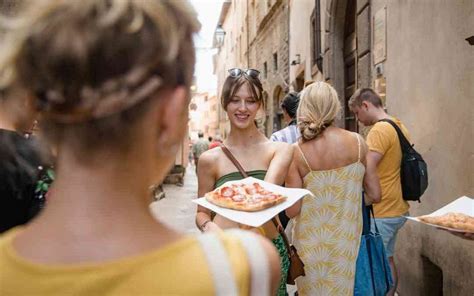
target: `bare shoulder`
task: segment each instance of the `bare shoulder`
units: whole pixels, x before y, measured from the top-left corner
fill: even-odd
[[[272,147],[275,149],[275,152],[288,153],[292,153],[293,149],[293,146],[294,145],[283,142],[271,142]]]
[[[209,163],[213,163],[218,160],[221,153],[221,149],[219,148],[212,148],[214,149],[210,149],[201,154],[199,158],[199,162],[204,161],[202,162]]]
[[[199,157],[198,166],[198,177],[203,175],[199,173],[202,172],[206,172],[206,176],[216,175],[215,174],[219,161],[220,151],[221,149],[214,148],[206,151]]]

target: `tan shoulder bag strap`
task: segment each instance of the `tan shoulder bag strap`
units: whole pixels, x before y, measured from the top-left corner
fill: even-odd
[[[235,166],[244,178],[250,177],[248,175],[241,165],[238,161],[230,151],[224,144],[219,145],[224,153]]]

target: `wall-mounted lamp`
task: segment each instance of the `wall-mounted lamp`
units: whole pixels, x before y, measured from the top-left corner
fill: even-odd
[[[215,43],[216,47],[220,47],[223,45],[226,32],[225,31],[222,27],[221,25],[218,25],[215,30],[214,36],[215,38]]]
[[[301,63],[301,55],[299,54],[294,55],[296,56],[296,59],[291,62],[291,64],[292,66],[297,65]]]

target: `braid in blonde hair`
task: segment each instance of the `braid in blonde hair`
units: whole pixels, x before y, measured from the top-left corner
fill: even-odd
[[[301,133],[303,141],[308,141],[314,139],[323,133],[326,128],[331,125],[339,114],[341,107],[337,93],[333,87],[327,83],[323,82],[315,82],[304,89],[301,96],[301,100],[298,108],[297,115],[298,127]]]

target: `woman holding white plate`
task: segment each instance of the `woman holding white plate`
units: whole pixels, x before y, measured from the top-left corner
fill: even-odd
[[[283,185],[292,158],[292,147],[286,143],[272,142],[262,133],[258,129],[255,123],[255,119],[260,108],[264,106],[262,85],[258,77],[259,71],[252,69],[242,69],[234,68],[229,70],[229,75],[224,83],[221,100],[221,104],[228,116],[230,123],[230,132],[223,144],[227,147],[244,168],[248,175],[274,184]],[[202,196],[228,181],[239,180],[243,178],[235,166],[224,153],[222,149],[211,149],[201,155],[197,170],[198,178],[198,195]],[[272,222],[268,222],[261,227],[251,229],[270,239],[278,250],[280,255],[282,276],[278,295],[286,295],[286,280],[289,264],[288,254],[281,236]],[[231,228],[239,228],[250,229],[250,227],[238,224],[219,215],[215,215],[208,209],[198,206],[196,218],[196,225],[201,231],[205,232]]]

